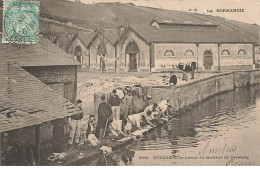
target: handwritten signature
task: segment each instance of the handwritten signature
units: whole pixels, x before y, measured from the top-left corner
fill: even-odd
[[[228,153],[235,152],[237,150],[237,146],[232,144],[233,145],[228,145],[226,142],[226,138],[224,144],[219,146],[218,144],[218,146],[210,145],[211,141],[207,141],[205,145],[199,152],[200,155],[205,154],[219,154]]]
[[[256,165],[256,161],[245,161],[239,160],[231,159],[226,162],[226,166],[252,166]]]

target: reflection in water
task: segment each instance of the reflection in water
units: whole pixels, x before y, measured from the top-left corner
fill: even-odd
[[[105,157],[98,159],[87,165],[226,165],[228,161],[224,159],[218,160],[180,160],[180,157],[189,158],[186,156],[195,157],[199,157],[202,150],[206,152],[204,157],[207,158],[211,155],[222,156],[249,156],[246,162],[255,162],[254,160],[260,159],[260,155],[258,151],[260,147],[258,142],[260,138],[260,117],[259,113],[260,107],[260,96],[259,86],[253,86],[249,88],[243,88],[213,97],[197,106],[194,106],[184,113],[177,119],[170,122],[161,128],[154,131],[133,142],[132,144],[123,149],[117,151],[104,158]],[[211,154],[207,154],[211,150],[216,147],[216,146],[224,152],[215,152]],[[163,156],[168,156],[175,157],[172,159],[157,159]],[[234,151],[227,152],[229,147],[235,147]],[[257,161],[254,165],[259,165]],[[237,163],[242,162],[244,161],[236,161]],[[236,165],[236,163],[231,164]]]
[[[132,165],[134,154],[135,156],[135,152],[131,150],[130,151],[130,146],[133,146],[135,144],[129,145],[123,149],[118,150],[108,155],[104,156],[90,162],[85,165],[98,166],[110,166],[127,165]]]

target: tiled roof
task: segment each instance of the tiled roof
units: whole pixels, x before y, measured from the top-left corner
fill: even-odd
[[[221,24],[225,24],[226,25],[235,31],[240,33],[251,39],[258,44],[260,44],[260,26],[255,24],[250,24],[236,21],[224,19],[222,18],[210,16],[205,16],[211,18],[213,20],[219,21]]]
[[[133,31],[134,31],[138,34],[148,43],[253,43],[254,41],[246,36],[233,30],[230,28],[224,26],[220,26],[215,30],[183,30],[163,29],[159,29],[154,27],[150,25],[132,25],[131,27]]]
[[[88,49],[89,47],[92,43],[93,43],[95,39],[99,37],[100,33],[96,31],[93,33],[79,32],[78,35],[78,37],[83,43]],[[107,40],[113,45],[117,42],[118,38],[118,32],[114,29],[105,29],[104,34]]]
[[[43,83],[38,79],[15,64],[10,63],[0,57],[0,98],[0,132],[3,132],[25,127],[56,119],[61,118],[75,114],[79,113],[79,109],[74,105],[61,96],[56,92]]]
[[[201,20],[190,17],[187,18],[187,15],[186,18],[180,18],[180,17],[173,19],[157,19],[152,20],[152,22],[150,24],[154,22],[156,22],[160,24],[174,24],[191,25],[203,25],[207,26],[208,25],[212,26],[216,26],[220,25],[216,23],[208,20]]]
[[[105,37],[107,37],[107,38],[112,45],[113,45],[117,42],[118,38],[118,31],[117,31],[114,29],[109,29],[105,30]]]
[[[50,41],[44,38],[40,37],[40,41],[36,44],[31,46],[19,47],[16,46],[11,44],[4,44],[0,43],[0,59],[3,58],[8,59],[11,63],[16,63],[20,66],[48,66],[69,65],[79,65],[81,64],[77,61],[70,55],[66,53],[61,49],[59,48]]]
[[[96,38],[97,34],[96,32],[92,33],[80,32],[77,34],[78,37],[87,48],[88,48],[92,41]]]

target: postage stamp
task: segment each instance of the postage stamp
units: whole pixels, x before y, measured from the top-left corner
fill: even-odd
[[[3,17],[3,33],[2,42],[5,43],[12,43],[24,45],[37,43],[39,40],[39,6],[40,2],[35,0],[4,0]]]

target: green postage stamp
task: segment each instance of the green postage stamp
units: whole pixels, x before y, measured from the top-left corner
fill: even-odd
[[[34,44],[38,42],[39,38],[38,34],[39,32],[39,6],[40,2],[36,0],[4,0],[3,17],[3,33],[2,42],[5,43],[25,44]]]

